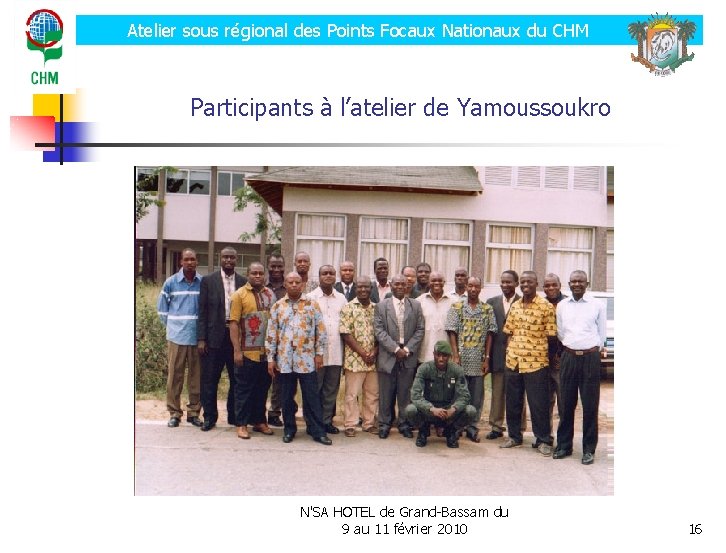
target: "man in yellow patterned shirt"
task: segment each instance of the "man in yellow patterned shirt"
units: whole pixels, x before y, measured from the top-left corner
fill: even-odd
[[[505,376],[506,386],[506,415],[509,438],[499,447],[506,448],[522,446],[521,415],[524,403],[525,390],[530,410],[533,430],[536,440],[534,444],[542,455],[548,456],[552,454],[551,424],[549,419],[548,354],[548,341],[556,339],[556,324],[554,308],[547,300],[537,295],[537,275],[532,271],[524,271],[519,279],[523,297],[512,305],[503,330],[504,334],[508,335]]]
[[[344,356],[345,380],[345,437],[355,437],[356,433],[355,429],[361,413],[358,404],[358,398],[362,395],[362,427],[365,432],[378,433],[375,425],[379,399],[378,382],[378,375],[376,371],[376,361],[378,350],[374,333],[374,305],[370,299],[372,284],[369,276],[359,276],[356,281],[356,297],[341,310],[339,331],[345,343]]]

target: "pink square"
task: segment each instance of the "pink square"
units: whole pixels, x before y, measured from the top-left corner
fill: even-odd
[[[17,150],[31,150],[50,151],[54,150],[54,146],[40,147],[35,147],[36,143],[55,143],[55,119],[51,116],[10,116],[10,143],[13,148]]]

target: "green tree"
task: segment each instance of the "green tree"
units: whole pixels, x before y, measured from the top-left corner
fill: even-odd
[[[281,225],[279,220],[269,208],[266,202],[255,190],[248,186],[244,186],[235,192],[235,203],[234,207],[235,211],[242,211],[250,204],[257,206],[258,210],[255,216],[255,230],[252,232],[244,232],[239,237],[240,242],[247,242],[259,235],[266,243],[279,243],[281,240]]]
[[[687,44],[688,40],[692,39],[696,32],[696,25],[693,21],[685,20],[678,24],[679,28],[679,36],[681,41],[682,49],[682,57],[687,57]]]
[[[638,47],[638,57],[642,59],[644,54],[643,49],[643,44],[646,37],[646,32],[645,23],[638,21],[628,25],[628,33],[632,39],[636,40]]]
[[[149,174],[142,175],[136,180],[135,187],[136,198],[135,203],[135,222],[138,223],[142,218],[148,214],[149,208],[153,205],[160,207],[164,205],[164,202],[156,198],[158,193],[159,179],[159,175],[162,170],[169,174],[177,171],[176,167],[166,166],[155,167]]]

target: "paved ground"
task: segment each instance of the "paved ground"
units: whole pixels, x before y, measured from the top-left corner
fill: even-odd
[[[145,401],[137,402],[135,474],[137,495],[185,495],[384,496],[435,495],[450,496],[518,495],[613,495],[613,382],[603,382],[600,415],[600,441],[594,465],[581,465],[580,430],[576,426],[575,449],[572,457],[559,460],[544,457],[531,447],[532,435],[526,432],[524,447],[505,450],[498,447],[502,439],[475,444],[463,438],[459,449],[447,449],[444,438],[431,438],[427,447],[420,448],[394,431],[385,442],[374,435],[359,432],[355,438],[347,438],[340,434],[331,437],[334,443],[331,447],[315,443],[305,433],[302,421],[295,441],[289,445],[281,442],[282,429],[275,429],[275,436],[254,435],[250,440],[238,440],[234,428],[223,423],[209,432],[203,432],[183,421],[178,429],[167,428],[163,402]],[[378,467],[375,479],[350,479],[351,467]],[[415,475],[427,472],[432,477],[423,481]],[[220,402],[220,420],[226,420],[226,415]],[[310,478],[311,470],[326,477]]]

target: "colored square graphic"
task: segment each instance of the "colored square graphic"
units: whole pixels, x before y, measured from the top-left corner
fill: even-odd
[[[33,94],[33,115],[38,116],[52,116],[57,120],[61,120],[60,107],[60,94]],[[80,94],[65,94],[63,97],[63,120],[70,121],[77,121],[82,119]]]
[[[55,119],[51,116],[10,116],[10,141],[14,149],[23,150],[42,150],[44,151],[53,150],[53,147],[36,147],[35,144],[41,142],[47,143],[51,142],[55,142]]]
[[[54,142],[63,143],[83,143],[90,142],[91,131],[92,127],[91,123],[81,122],[65,122],[63,123],[55,123],[55,135]],[[90,155],[90,151],[88,147],[79,147],[59,146],[51,151],[43,151],[43,162],[86,162],[91,160]]]
[[[32,99],[32,116],[10,116],[11,143],[16,149],[44,151],[43,161],[63,163],[68,162],[82,162],[91,161],[92,123],[78,121],[82,116],[82,106],[80,90],[74,94],[33,94]],[[37,143],[57,145],[51,146],[36,147]],[[83,146],[65,146],[69,144],[83,143]]]

